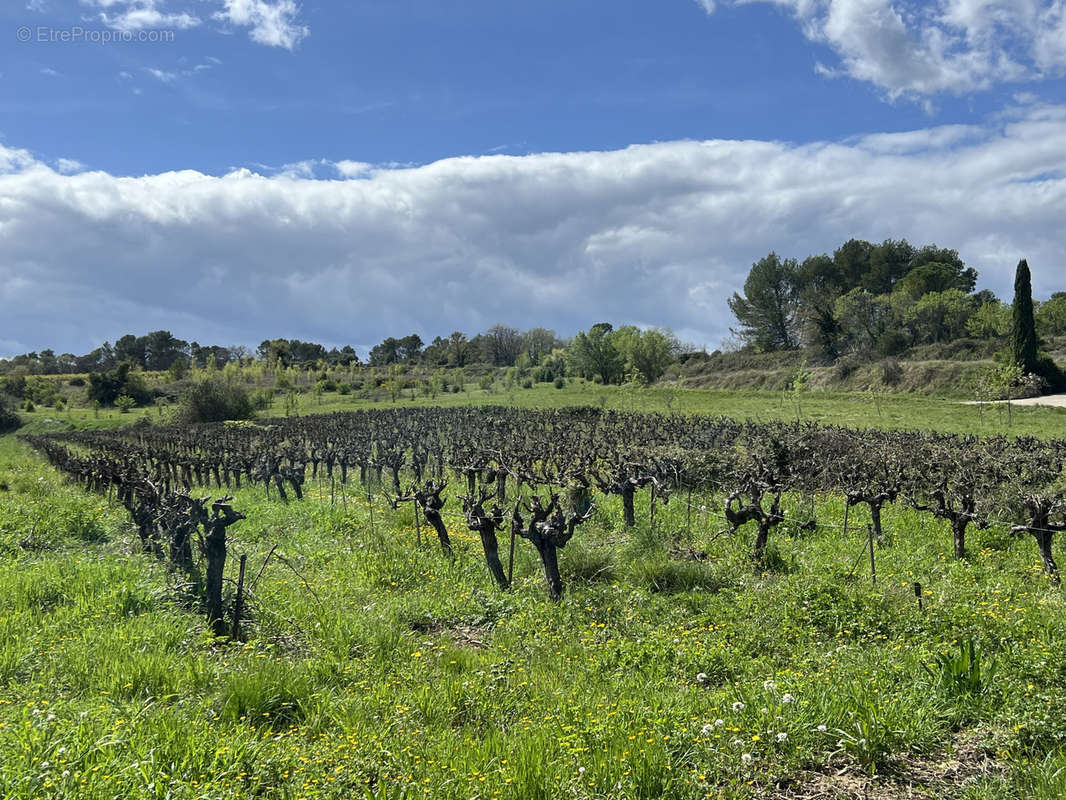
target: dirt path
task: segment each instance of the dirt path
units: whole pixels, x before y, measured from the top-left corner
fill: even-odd
[[[1020,399],[1011,400],[1011,404],[1016,405],[1032,406],[1034,405],[1060,407],[1066,407],[1066,393],[1046,396]],[[967,401],[966,404],[971,405],[993,403],[1001,403],[1006,401]]]

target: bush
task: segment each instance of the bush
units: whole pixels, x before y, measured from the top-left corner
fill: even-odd
[[[532,372],[533,380],[540,383],[550,383],[554,381],[555,376],[551,368],[545,365],[542,365],[535,368]]]
[[[565,387],[565,382],[563,378],[560,377],[555,379],[554,383],[555,389],[561,389]]]
[[[344,382],[337,384],[337,392],[341,395],[350,395],[352,391],[352,387],[349,383]]]
[[[90,384],[88,391],[88,397],[90,401],[96,401],[103,405],[113,405],[121,394],[133,398],[136,403],[142,405],[149,405],[153,399],[151,391],[147,387],[141,374],[132,372],[130,364],[124,363],[119,365],[113,370],[102,373],[94,373],[89,376]]]
[[[891,330],[882,334],[877,341],[876,348],[879,354],[886,357],[898,355],[902,353],[907,349],[908,343],[907,337],[899,331]]]
[[[8,407],[6,404],[0,403],[0,435],[17,429],[22,426],[22,420],[15,411]]]
[[[533,389],[533,381],[528,378],[522,381],[521,385],[523,389]]]
[[[839,381],[845,381],[860,367],[859,360],[852,356],[848,355],[840,358],[836,363],[834,367],[835,378]]]
[[[69,380],[68,384],[73,387],[85,387],[86,383],[85,379],[79,376],[73,378]]]
[[[1066,375],[1063,371],[1050,356],[1043,354],[1039,354],[1035,367],[1035,372],[1045,381],[1050,392],[1057,393],[1066,391]]]
[[[255,412],[253,401],[246,388],[236,379],[217,373],[209,373],[188,388],[183,395],[174,415],[173,421],[178,424],[188,424],[234,420],[249,419],[253,417]]]
[[[894,358],[886,358],[880,363],[882,381],[885,385],[892,386],[896,385],[903,379],[903,370],[898,360]]]

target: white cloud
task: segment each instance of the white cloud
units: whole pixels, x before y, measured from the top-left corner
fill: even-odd
[[[215,18],[235,26],[250,28],[249,36],[254,41],[261,44],[292,50],[305,38],[310,34],[310,29],[297,21],[299,6],[292,0],[224,0],[224,9],[215,14]]]
[[[255,343],[271,335],[333,342],[370,343],[416,330],[425,338],[459,329],[472,333],[502,321],[522,327],[546,325],[567,334],[601,320],[666,324],[714,347],[733,323],[724,300],[742,285],[751,264],[771,250],[799,257],[832,249],[852,236],[878,241],[890,237],[954,247],[981,273],[980,285],[1008,296],[1017,259],[1028,257],[1038,297],[1063,288],[1061,230],[1066,208],[1066,107],[1029,105],[973,126],[950,126],[799,146],[759,141],[684,141],[635,146],[616,151],[452,158],[422,166],[395,168],[315,159],[269,176],[242,169],[220,177],[186,171],[123,178],[96,171],[64,176],[24,151],[0,147],[0,310],[6,336],[35,349],[79,350],[126,332],[166,328],[189,340]]]
[[[84,171],[86,169],[85,165],[75,159],[63,158],[56,159],[56,170],[62,174],[72,174]]]
[[[333,164],[334,168],[341,177],[352,179],[370,177],[375,169],[374,165],[369,163],[349,160],[344,160]]]
[[[940,93],[960,94],[1011,82],[1039,79],[1066,71],[1066,0],[862,0],[733,0],[735,4],[768,3],[791,10],[807,39],[829,46],[840,58],[840,67],[818,63],[815,71],[830,78],[840,74],[871,83],[884,90],[889,97],[925,97]]]
[[[715,0],[694,0],[707,14],[713,14],[716,9],[716,4]]]
[[[213,69],[216,65],[221,63],[218,59],[208,58],[203,62],[192,67],[187,67],[175,70],[166,70],[158,68],[145,68],[146,73],[147,72],[162,83],[171,84],[175,83],[179,78],[186,77],[186,78],[195,76],[199,73]],[[119,76],[126,79],[133,78],[129,73],[123,72]]]
[[[170,12],[163,10],[164,0],[82,0],[83,3],[103,9],[99,14],[99,20],[112,29],[127,31],[133,31],[149,29],[176,29],[183,30],[195,27],[201,24],[201,20],[193,14],[186,12]],[[114,13],[109,13],[109,9],[114,9]]]
[[[164,70],[156,68],[146,68],[146,71],[161,82],[169,84],[175,82],[178,77],[178,73],[174,71]]]

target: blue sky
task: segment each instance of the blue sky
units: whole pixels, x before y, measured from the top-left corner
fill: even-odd
[[[694,341],[717,346],[731,324],[723,301],[769,249],[801,257],[858,236],[877,240],[892,236],[956,247],[989,287],[1004,293],[1017,258],[1029,256],[1037,289],[1063,288],[1058,221],[1064,218],[1066,14],[1062,0],[788,0],[743,2],[555,0],[522,4],[467,0],[353,2],[250,0],[16,0],[0,10],[0,137],[0,279],[0,353],[49,347],[79,351],[123,333],[167,326],[182,338],[252,344],[276,334],[362,345],[415,330],[429,337],[458,328],[473,333],[500,320],[525,327],[546,324],[566,335],[600,320],[669,325]]]

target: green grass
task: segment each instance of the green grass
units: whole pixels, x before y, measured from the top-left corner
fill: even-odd
[[[365,408],[474,405],[497,404],[535,408],[560,408],[574,406],[592,406],[626,411],[696,413],[762,421],[800,419],[829,424],[856,427],[931,429],[944,432],[992,435],[1066,436],[1066,408],[1013,406],[1010,425],[1004,407],[965,405],[956,400],[901,394],[809,392],[801,395],[799,407],[791,393],[765,391],[680,389],[653,387],[645,389],[601,385],[578,380],[558,390],[550,384],[535,384],[533,389],[498,389],[490,393],[468,385],[467,392],[430,398],[416,393],[413,401],[409,390],[395,403],[387,400],[371,401],[328,393],[318,401],[311,395],[301,396],[299,414],[325,413]],[[279,398],[268,414],[283,414],[283,403]]]
[[[303,415],[372,408],[500,404],[536,408],[559,408],[571,406],[592,406],[619,410],[667,413],[700,413],[760,421],[801,419],[851,427],[930,429],[944,432],[1019,436],[1066,437],[1066,408],[1015,405],[1009,416],[1003,403],[985,406],[966,405],[957,399],[904,393],[807,391],[797,399],[790,392],[775,391],[688,389],[655,386],[648,388],[606,386],[572,378],[559,390],[551,384],[534,384],[532,389],[508,388],[498,381],[490,392],[469,382],[461,393],[442,393],[432,398],[417,390],[405,390],[395,402],[384,389],[376,389],[375,400],[330,392],[319,395],[299,394],[298,413]],[[136,408],[124,415],[113,409],[91,410],[77,407],[61,411],[41,407],[32,412],[19,412],[26,424],[23,433],[44,433],[75,429],[95,429],[130,424],[142,419],[155,423],[165,420],[168,408]],[[284,415],[285,399],[279,395],[263,416]]]
[[[0,798],[432,797],[437,798],[773,797],[777,785],[911,786],[930,797],[1061,799],[1066,789],[1066,603],[1043,577],[1033,543],[996,529],[974,533],[972,560],[955,563],[945,525],[896,508],[884,515],[891,545],[877,551],[879,583],[870,582],[857,513],[844,540],[839,499],[816,498],[819,530],[771,537],[768,572],[750,561],[751,533],[721,537],[716,498],[678,496],[657,513],[657,530],[648,530],[646,497],[638,498],[638,529],[623,530],[620,507],[609,500],[563,552],[564,602],[548,603],[534,551],[519,541],[513,593],[497,592],[481,559],[479,541],[456,519],[454,498],[445,510],[458,555],[451,563],[425,535],[419,548],[410,505],[394,512],[375,499],[373,514],[354,486],[331,507],[329,483],[308,484],[306,502],[281,505],[256,487],[237,492],[233,505],[249,518],[231,529],[231,578],[239,553],[248,554],[250,584],[272,547],[278,549],[251,593],[247,644],[213,642],[172,574],[135,550],[124,513],[66,483],[11,436],[0,439],[0,568]],[[925,409],[925,420],[937,419],[934,407],[902,397],[897,411]],[[557,391],[564,406],[584,389],[525,391],[530,399]],[[743,396],[747,409],[774,409],[775,397]],[[858,414],[858,401],[837,400],[837,416]],[[918,611],[911,587],[923,583],[925,612]],[[713,392],[703,402],[725,404],[727,397]],[[954,758],[961,772],[941,767]]]
[[[1004,407],[965,405],[956,400],[904,394],[809,392],[802,394],[798,406],[792,393],[765,391],[684,389],[653,387],[645,389],[601,385],[578,380],[558,390],[550,384],[535,384],[533,389],[498,389],[490,393],[468,385],[466,393],[442,394],[434,398],[408,392],[397,402],[360,400],[349,395],[323,394],[320,401],[309,395],[301,396],[300,413],[304,414],[368,408],[440,405],[502,404],[522,407],[555,408],[584,405],[628,411],[697,413],[763,421],[800,419],[852,427],[909,428],[934,429],[942,432],[1047,436],[1066,436],[1066,408],[1014,406],[1010,425]],[[283,405],[279,399],[270,413],[282,413]]]

